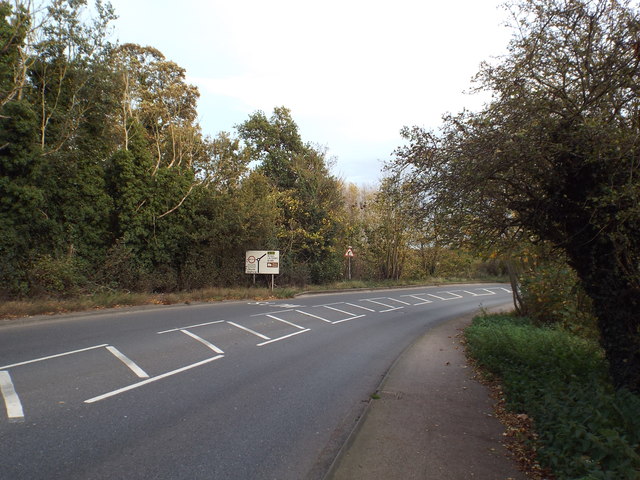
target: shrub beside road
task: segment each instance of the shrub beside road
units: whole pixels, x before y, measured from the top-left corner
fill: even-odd
[[[558,326],[538,325],[525,318],[508,315],[478,316],[465,332],[468,352],[486,375],[502,384],[507,410],[532,419],[535,432],[528,440],[530,450],[536,452],[537,459],[542,466],[548,468],[560,479],[596,479],[637,480],[640,475],[640,397],[624,389],[615,391],[607,374],[606,358],[596,341],[578,336]]]

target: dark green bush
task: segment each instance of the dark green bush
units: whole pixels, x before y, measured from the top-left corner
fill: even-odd
[[[478,317],[466,331],[469,353],[488,371],[501,378],[508,407],[513,411],[526,413],[533,418],[539,442],[536,446],[540,462],[553,470],[559,479],[595,479],[638,480],[640,476],[640,398],[625,390],[615,392],[609,381],[605,360],[597,345],[559,328],[539,327],[526,319],[504,316]]]

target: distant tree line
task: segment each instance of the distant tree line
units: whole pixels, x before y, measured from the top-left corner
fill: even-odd
[[[418,232],[402,213],[402,200],[391,181],[378,191],[345,184],[330,173],[326,150],[303,140],[289,110],[280,106],[269,116],[256,111],[232,133],[221,132],[214,139],[203,134],[197,120],[198,89],[186,81],[185,70],[153,47],[109,42],[109,28],[116,15],[108,2],[80,0],[0,1],[0,297],[8,298],[43,295],[71,295],[99,290],[165,291],[246,284],[249,280],[244,273],[244,252],[249,249],[279,249],[281,253],[281,284],[323,283],[345,278],[345,247],[354,245],[354,278],[396,278],[436,273],[436,264],[424,256],[433,243],[420,243]]]

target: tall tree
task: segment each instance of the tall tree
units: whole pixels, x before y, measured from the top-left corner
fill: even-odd
[[[406,173],[428,210],[441,212],[457,230],[457,235],[485,239],[488,235],[503,236],[521,233],[551,242],[564,250],[592,301],[598,317],[601,339],[615,384],[640,393],[640,191],[640,41],[640,16],[627,0],[520,0],[510,5],[515,33],[507,54],[496,65],[483,64],[477,79],[480,87],[493,92],[492,100],[481,112],[446,117],[439,133],[416,128],[403,130],[409,144],[397,151],[397,166]]]
[[[294,281],[303,282],[307,280],[314,282],[326,281],[337,277],[341,270],[341,258],[335,243],[343,226],[342,213],[343,206],[340,183],[330,174],[327,164],[326,152],[303,141],[288,109],[280,107],[274,109],[273,115],[268,119],[263,112],[256,112],[246,121],[237,127],[240,136],[245,142],[253,158],[259,162],[258,170],[271,180],[280,193],[280,206],[284,213],[282,227],[279,234],[280,247],[284,252],[284,261],[289,263],[289,269]]]

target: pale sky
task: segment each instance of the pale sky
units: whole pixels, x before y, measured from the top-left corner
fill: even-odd
[[[329,155],[336,158],[333,173],[344,180],[361,185],[373,185],[380,179],[382,164],[392,158],[393,150],[403,143],[398,131],[404,126],[438,127],[443,113],[478,108],[483,99],[462,93],[469,89],[480,62],[504,53],[510,34],[503,24],[507,14],[499,6],[503,0],[324,0],[320,2],[296,0],[110,0],[119,17],[115,23],[114,37],[121,43],[136,43],[155,47],[169,59],[186,69],[188,81],[198,87],[201,94],[198,111],[203,132],[214,137],[221,131],[234,132],[234,127],[259,109],[269,117],[276,106],[289,108],[304,140],[328,148]]]

